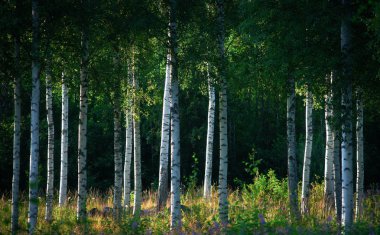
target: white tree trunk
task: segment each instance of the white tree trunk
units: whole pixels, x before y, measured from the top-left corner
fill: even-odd
[[[362,92],[359,87],[357,91],[356,110],[357,117],[356,118],[356,134],[357,142],[356,140],[357,146],[356,150],[357,152],[357,168],[356,191],[357,189],[356,198],[356,206],[355,217],[357,221],[362,214],[363,207],[364,187],[364,146],[363,141],[364,143],[363,128],[363,120],[364,118],[363,111]]]
[[[125,153],[124,174],[124,198],[123,205],[125,209],[129,210],[130,206],[131,181],[131,162],[133,150],[132,147],[133,135],[133,128],[132,113],[130,107],[127,107],[126,112],[126,146]]]
[[[180,229],[181,225],[180,195],[180,130],[179,107],[179,83],[176,75],[172,74],[172,83],[171,90],[172,104],[170,114],[171,112],[171,208],[170,206],[171,217],[170,226],[172,230]],[[174,58],[177,58],[173,56],[172,59],[172,64],[175,63]],[[178,70],[173,66],[173,70]]]
[[[122,200],[123,166],[122,156],[121,135],[121,111],[120,98],[121,100],[120,93],[121,93],[120,88],[121,83],[120,82],[120,61],[119,54],[118,50],[115,50],[114,65],[114,70],[115,74],[114,81],[113,97],[114,119],[114,176],[114,190],[113,197],[114,215],[116,219],[120,219],[122,204]]]
[[[116,218],[117,218],[121,215],[121,211],[122,205],[121,207],[122,191],[123,167],[122,160],[121,137],[121,123],[120,104],[118,100],[114,100],[115,104],[114,111],[114,168],[115,172],[114,181],[114,196],[113,200],[114,204],[114,210]]]
[[[51,53],[49,47],[47,52],[46,75],[46,104],[47,118],[48,130],[47,165],[47,176],[46,197],[45,221],[51,222],[52,220],[53,205],[54,189],[54,129],[53,112],[52,89],[51,66]]]
[[[171,87],[170,91],[171,101],[170,111],[171,119],[170,127],[171,131],[171,179],[170,215],[170,229],[179,231],[181,227],[180,190],[180,127],[179,104],[179,92],[178,69],[177,53],[178,49],[177,42],[177,22],[176,18],[177,2],[176,0],[169,0],[169,32],[168,47],[170,54],[170,67]]]
[[[132,85],[132,67],[130,63],[128,63],[128,67],[127,88],[127,106],[125,111],[126,119],[126,145],[125,150],[124,173],[124,198],[123,205],[125,209],[129,211],[130,207],[131,180],[131,163],[133,151],[133,113],[132,108],[133,100],[133,92],[131,91]]]
[[[342,150],[342,222],[345,232],[349,232],[351,228],[353,220],[353,176],[352,161],[353,161],[352,138],[352,71],[351,40],[352,37],[351,28],[352,9],[350,0],[342,0],[342,7],[344,13],[341,24],[341,41],[342,63],[342,80],[343,84],[342,93],[342,115],[343,119],[342,130],[342,142],[341,146]]]
[[[341,175],[340,154],[340,141],[338,137],[338,131],[334,130],[333,134],[334,150],[334,166],[333,164],[334,172],[334,193],[335,201],[334,199],[335,205],[335,212],[337,220],[338,225],[339,224],[341,223],[342,207],[342,186]]]
[[[13,167],[12,190],[12,201],[11,224],[11,228],[12,234],[16,234],[18,228],[19,208],[19,192],[20,170],[20,137],[21,133],[20,129],[21,119],[21,77],[19,72],[20,52],[20,39],[18,35],[15,35],[14,43],[15,49],[15,68],[16,68],[14,80],[14,125],[13,148]]]
[[[88,25],[83,22],[82,37],[81,41],[82,51],[80,71],[80,105],[78,135],[78,189],[77,212],[77,220],[84,220],[86,217],[87,181],[87,121],[88,99],[88,66],[89,58],[88,41],[89,43],[88,34]]]
[[[139,117],[133,119],[134,139],[134,204],[133,213],[136,217],[140,215],[142,199],[142,191],[141,170],[141,150],[140,129],[140,122],[138,119]]]
[[[353,175],[352,162],[353,158],[352,143],[352,126],[351,122],[352,118],[352,108],[351,101],[352,93],[351,86],[343,90],[342,98],[343,114],[342,114],[344,118],[342,128],[342,142],[341,146],[342,150],[342,225],[349,231],[352,224],[353,218]]]
[[[342,201],[342,185],[341,176],[340,153],[340,146],[339,131],[335,125],[332,129],[333,143],[333,168],[334,188],[334,192],[335,212],[338,225],[341,223]],[[334,88],[336,82],[335,73],[333,70],[331,73],[331,87],[332,85],[331,94],[331,99],[333,102],[335,104],[335,101],[338,96],[336,94],[336,88]],[[332,111],[331,115],[334,120],[338,114],[336,105],[333,105],[332,106]]]
[[[168,195],[168,168],[169,146],[170,122],[170,97],[169,97],[171,82],[171,77],[170,54],[168,53],[167,57],[165,83],[163,101],[161,132],[160,157],[159,176],[158,196],[157,201],[157,210],[160,210],[166,203]]]
[[[306,131],[305,146],[304,159],[303,170],[302,187],[301,212],[305,215],[308,211],[309,186],[310,184],[310,169],[312,149],[313,133],[312,112],[313,114],[313,97],[309,87],[307,87],[306,102],[306,113],[305,117]]]
[[[291,216],[299,220],[298,199],[298,187],[297,171],[296,152],[296,147],[295,124],[295,114],[296,110],[295,91],[295,82],[293,78],[289,78],[287,82],[288,87],[287,102],[287,133],[288,151],[287,149],[288,155],[288,182],[289,200],[290,206]]]
[[[204,185],[204,191],[203,196],[207,199],[211,197],[211,187],[212,171],[213,149],[214,133],[215,111],[215,90],[213,82],[210,76],[209,69],[209,63],[207,63],[207,67],[208,89],[209,98],[208,111],[208,125],[207,132],[206,155],[205,172]]]
[[[32,0],[32,86],[31,109],[31,136],[30,157],[29,180],[29,196],[28,219],[28,229],[30,234],[34,232],[36,225],[37,221],[38,207],[38,171],[39,149],[39,120],[40,98],[40,79],[39,77],[40,73],[39,42],[40,38],[39,31],[39,12],[38,8],[39,2],[38,0]]]
[[[334,190],[333,171],[333,146],[332,123],[332,102],[331,89],[329,88],[328,92],[325,98],[325,122],[326,134],[325,155],[324,178],[324,193],[325,209],[329,209],[332,205],[333,201]],[[327,76],[326,79],[329,87],[330,81],[330,76]]]
[[[132,76],[133,80],[133,84],[135,95],[134,93],[133,111],[134,109],[133,118],[134,141],[134,203],[133,214],[138,217],[140,216],[142,199],[142,189],[141,168],[141,148],[140,125],[140,116],[138,111],[139,109],[139,101],[138,103],[139,98],[137,97],[138,91],[138,82],[136,78],[134,69],[134,65],[132,65],[133,72]]]
[[[64,72],[62,72],[62,101],[61,99],[62,104],[61,125],[61,151],[60,156],[61,154],[60,167],[60,177],[59,200],[59,205],[60,207],[64,206],[66,202],[67,192],[67,185],[68,163],[68,117],[69,103],[68,90],[66,78]]]
[[[220,81],[219,108],[219,141],[220,147],[219,151],[220,153],[219,176],[219,185],[218,189],[219,203],[219,216],[222,224],[225,226],[228,224],[228,191],[227,184],[228,162],[228,147],[227,104],[227,86],[225,68],[225,55],[224,42],[225,38],[224,17],[224,0],[217,0],[217,23],[218,33],[217,37],[220,61],[219,70]]]

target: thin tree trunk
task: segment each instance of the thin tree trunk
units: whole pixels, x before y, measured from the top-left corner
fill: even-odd
[[[215,90],[213,82],[211,79],[209,71],[209,63],[207,63],[207,67],[208,89],[209,96],[208,113],[208,126],[207,133],[206,156],[205,173],[204,184],[204,195],[203,193],[204,198],[209,199],[211,195],[211,187],[212,169],[213,147],[214,136],[215,104]]]
[[[228,162],[228,142],[227,101],[227,87],[225,67],[225,56],[224,41],[225,37],[224,18],[224,0],[217,0],[217,23],[218,33],[217,37],[219,53],[219,67],[220,84],[219,113],[219,141],[220,147],[219,182],[218,194],[219,198],[219,216],[222,224],[225,226],[228,224],[228,197],[227,184]]]
[[[46,201],[45,220],[51,223],[52,219],[53,206],[54,188],[54,132],[53,109],[52,85],[51,62],[51,53],[49,44],[47,49],[46,74],[46,106],[47,114],[48,134],[47,169],[47,178],[46,197]]]
[[[332,102],[331,89],[329,88],[327,94],[325,98],[325,120],[326,134],[325,155],[324,178],[324,194],[325,210],[328,211],[332,207],[333,201],[334,190],[333,173],[333,146],[332,123]],[[330,87],[330,76],[326,76],[327,85]]]
[[[334,163],[333,167],[334,169],[334,184],[335,208],[335,212],[337,220],[338,225],[339,224],[341,223],[342,207],[342,185],[341,176],[340,155],[340,141],[338,135],[338,131],[334,130],[333,132],[334,152]]]
[[[134,109],[133,118],[134,140],[134,197],[134,207],[133,212],[134,216],[138,217],[140,216],[142,199],[142,190],[141,167],[141,148],[140,125],[140,116],[138,111],[139,109],[139,97],[137,97],[138,91],[138,82],[136,78],[134,64],[132,64],[132,73],[134,93],[134,98],[133,111]]]
[[[115,100],[114,115],[114,160],[115,166],[114,193],[114,208],[116,217],[119,218],[121,209],[122,190],[123,168],[122,162],[121,135],[121,125],[120,121],[121,121],[120,105],[119,101]]]
[[[356,188],[357,192],[356,203],[356,208],[355,217],[357,221],[362,214],[363,208],[364,186],[364,148],[363,123],[364,121],[362,96],[362,92],[360,88],[357,89],[356,112],[357,115],[356,120],[356,134],[357,142],[356,140],[357,146],[356,150],[357,152],[357,171]]]
[[[306,126],[306,133],[305,148],[304,157],[303,172],[302,187],[302,191],[301,212],[304,214],[308,213],[309,186],[310,184],[310,173],[311,155],[312,151],[313,131],[312,115],[313,111],[313,98],[312,93],[310,90],[309,86],[307,87],[306,102],[306,118],[305,116],[306,122],[305,120]]]
[[[164,90],[162,118],[161,133],[160,155],[159,178],[158,194],[157,203],[157,210],[162,209],[166,203],[168,195],[168,167],[169,145],[170,123],[170,98],[169,96],[171,83],[171,79],[170,52],[167,56],[166,68],[165,85]]]
[[[334,192],[335,212],[338,225],[341,224],[342,206],[342,186],[341,175],[340,152],[340,147],[339,130],[336,125],[333,125],[332,131],[333,139],[333,157],[334,161],[333,162]],[[331,73],[331,84],[332,88],[331,93],[331,99],[333,103],[331,116],[333,120],[338,116],[338,112],[336,102],[337,95],[335,86],[336,80],[335,73],[333,70]]]
[[[352,143],[352,126],[351,122],[352,118],[352,108],[351,101],[352,93],[351,86],[344,89],[342,95],[342,102],[343,110],[344,114],[342,114],[344,118],[342,128],[342,146],[341,144],[342,152],[342,224],[347,231],[351,229],[353,218],[353,175],[352,162],[353,158]]]
[[[173,81],[172,79],[171,95],[172,99],[171,114],[171,221],[170,225],[172,230],[175,229],[180,229],[181,225],[180,197],[180,135],[179,104],[179,83],[177,78],[174,78],[174,75],[172,75]],[[173,58],[171,63],[175,63]]]
[[[60,207],[64,206],[66,202],[67,192],[67,184],[68,162],[68,117],[69,101],[67,83],[64,71],[62,73],[62,101],[61,99],[62,104],[61,125],[61,148],[60,177],[59,200],[59,205]]]
[[[20,66],[20,39],[18,34],[16,34],[14,39],[15,55],[14,53],[15,65],[14,88],[14,121],[13,156],[13,167],[12,190],[12,201],[11,224],[11,228],[12,234],[16,234],[18,228],[19,208],[19,192],[20,170],[20,139],[21,133],[20,129],[21,121],[21,77],[19,72]]]
[[[38,207],[38,171],[39,149],[39,120],[40,98],[40,59],[39,46],[40,42],[39,27],[39,8],[38,10],[39,0],[32,0],[32,86],[31,109],[31,138],[30,157],[29,180],[29,197],[28,220],[28,229],[30,234],[34,232],[36,225],[37,221]]]
[[[288,155],[288,183],[289,199],[291,216],[297,220],[300,218],[298,207],[298,187],[297,170],[296,153],[295,118],[296,107],[295,96],[295,83],[293,78],[289,78],[287,82],[288,82],[287,108],[287,131],[288,151],[287,149]]]
[[[115,172],[114,179],[114,192],[113,197],[114,195],[113,201],[114,205],[114,215],[116,219],[120,219],[122,204],[121,199],[122,201],[122,188],[123,170],[122,157],[121,134],[121,118],[120,95],[120,63],[119,54],[116,49],[115,54],[116,54],[114,60],[116,79],[114,82],[114,87],[113,91],[114,95],[113,99],[114,111],[114,168]]]
[[[81,42],[82,52],[80,70],[80,103],[78,141],[78,189],[77,212],[77,220],[84,220],[86,217],[87,181],[87,121],[88,99],[88,72],[89,52],[88,45],[89,41],[88,36],[88,25],[84,21],[82,31],[82,37]],[[86,0],[85,8],[88,4]]]
[[[177,42],[177,24],[176,20],[177,0],[169,0],[169,29],[168,48],[170,53],[171,89],[170,91],[171,101],[170,113],[171,117],[171,165],[171,199],[170,216],[171,214],[170,223],[170,229],[179,231],[181,227],[180,191],[180,128],[179,105],[179,92],[178,69],[177,53],[178,49]]]
[[[125,209],[129,210],[130,206],[131,181],[131,162],[133,150],[132,148],[133,134],[133,125],[132,116],[130,108],[127,108],[126,113],[126,147],[125,154],[124,175],[124,200],[123,205]]]
[[[342,5],[344,13],[341,24],[341,44],[343,76],[342,103],[342,115],[343,119],[342,130],[342,146],[341,144],[342,152],[342,222],[345,232],[349,232],[351,228],[353,220],[353,175],[352,162],[353,158],[352,141],[352,72],[351,39],[352,37],[351,28],[351,19],[352,15],[351,8],[352,8],[350,0],[342,0]]]
[[[128,65],[127,92],[127,105],[125,113],[126,113],[126,143],[125,152],[124,175],[124,203],[123,205],[125,209],[129,210],[130,208],[130,203],[131,183],[131,162],[133,151],[133,133],[132,102],[131,98],[133,94],[131,91],[132,83],[131,65]]]

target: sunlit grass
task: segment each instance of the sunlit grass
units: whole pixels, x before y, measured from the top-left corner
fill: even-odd
[[[339,231],[339,227],[335,220],[335,214],[333,209],[325,210],[323,198],[323,184],[315,183],[311,184],[310,199],[310,210],[308,215],[304,216],[301,221],[294,221],[289,216],[289,209],[287,195],[287,185],[286,180],[280,180],[275,177],[274,172],[256,176],[253,184],[246,184],[238,189],[229,191],[229,218],[230,222],[225,229],[230,234],[335,234]],[[45,203],[43,196],[39,202],[38,224],[36,230],[36,234],[166,234],[170,232],[169,224],[170,218],[169,207],[171,203],[167,202],[166,208],[159,212],[156,211],[156,192],[149,190],[143,192],[143,200],[141,218],[138,220],[134,218],[131,211],[125,211],[122,217],[119,221],[110,216],[96,215],[88,218],[86,222],[78,223],[76,219],[76,202],[77,196],[71,191],[68,195],[68,203],[60,209],[57,200],[54,202],[53,220],[50,224],[44,221]],[[219,234],[224,227],[219,224],[218,213],[218,203],[217,188],[213,186],[211,199],[205,200],[202,196],[202,188],[191,188],[181,195],[182,212],[182,230],[184,234]],[[380,234],[380,196],[377,190],[367,192],[363,216],[355,222],[352,234]],[[101,210],[105,207],[112,207],[112,189],[105,192],[89,189],[87,203],[87,210],[94,208]],[[11,204],[10,195],[2,195],[0,199],[0,234],[10,234],[10,224]],[[23,194],[20,199],[20,234],[27,234],[27,195]],[[133,207],[133,194],[131,202]]]

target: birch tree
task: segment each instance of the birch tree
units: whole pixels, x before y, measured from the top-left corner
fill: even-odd
[[[170,56],[169,52],[167,56],[166,66],[165,85],[164,89],[163,104],[162,113],[161,134],[160,155],[159,178],[158,194],[157,203],[157,210],[160,210],[165,204],[167,200],[168,194],[168,164],[169,150],[170,118],[170,97],[169,97],[171,82],[171,73]]]
[[[46,63],[46,107],[47,115],[48,135],[47,158],[47,176],[46,197],[45,220],[51,223],[52,219],[53,206],[54,188],[54,131],[53,108],[53,104],[52,85],[51,62],[51,49],[48,41],[47,51],[46,54],[47,54]]]
[[[121,117],[120,94],[120,62],[119,53],[120,52],[116,51],[114,62],[116,77],[114,81],[113,94],[113,101],[114,135],[114,191],[113,196],[114,196],[113,200],[114,212],[115,217],[118,218],[121,214],[122,185],[123,172],[122,157],[121,134]]]
[[[312,151],[313,131],[313,121],[312,117],[313,109],[313,98],[312,93],[309,86],[307,86],[306,102],[305,129],[306,129],[305,148],[304,155],[303,174],[302,182],[301,211],[305,215],[308,211],[309,188],[310,182],[310,173],[311,155]]]
[[[126,143],[125,152],[124,175],[124,199],[123,204],[124,208],[129,210],[130,206],[131,181],[131,162],[133,150],[132,145],[133,147],[133,119],[132,106],[132,102],[131,98],[133,93],[131,92],[132,82],[131,67],[132,66],[128,65],[127,91],[127,106],[125,110],[126,122]]]
[[[207,68],[208,90],[209,99],[208,108],[208,125],[207,132],[206,155],[205,173],[204,184],[204,188],[203,197],[207,199],[210,198],[211,194],[211,188],[212,168],[213,148],[214,134],[214,130],[215,108],[215,90],[212,79],[211,78],[209,68],[209,63],[207,63]]]
[[[325,155],[324,178],[324,193],[325,209],[331,208],[334,193],[333,170],[333,146],[332,123],[332,101],[330,83],[330,79],[331,75],[326,76],[326,77],[326,83],[329,88],[326,96],[325,97],[325,124],[326,134]]]
[[[135,66],[133,61],[132,64],[132,70],[133,88],[134,92],[133,109],[133,113],[134,147],[134,203],[133,214],[138,217],[140,216],[142,199],[142,190],[141,169],[141,144],[140,127],[139,104],[138,99],[139,101],[138,94],[138,81],[136,77],[135,70]]]
[[[14,41],[14,61],[15,65],[14,86],[14,116],[13,139],[13,156],[12,191],[12,199],[11,222],[11,228],[12,234],[16,234],[18,228],[19,208],[19,192],[20,170],[20,142],[21,130],[20,132],[21,120],[21,77],[19,72],[20,66],[20,39],[19,35],[15,32]]]
[[[169,0],[169,16],[168,49],[170,53],[171,91],[170,89],[171,103],[170,110],[171,120],[170,124],[171,142],[171,183],[170,190],[171,194],[170,201],[170,230],[179,230],[181,227],[180,190],[180,128],[179,105],[179,92],[178,69],[177,53],[178,49],[177,38],[177,21],[176,17],[177,11],[177,0]]]
[[[356,188],[357,192],[356,193],[356,204],[355,217],[357,221],[362,214],[363,207],[364,185],[364,148],[363,123],[364,121],[362,95],[362,90],[358,87],[356,94],[356,140],[356,153],[357,161]]]
[[[351,23],[352,13],[350,0],[342,0],[343,16],[341,23],[341,43],[343,84],[342,93],[342,117],[343,121],[342,126],[342,141],[341,145],[342,157],[342,222],[345,232],[349,232],[351,228],[353,219],[353,181],[352,156],[353,152],[352,147],[352,80],[352,58],[351,54],[352,42]]]
[[[62,96],[61,101],[62,105],[61,122],[61,147],[60,158],[61,156],[60,163],[60,175],[59,198],[59,205],[60,207],[64,206],[66,202],[67,192],[67,185],[68,163],[68,120],[69,102],[67,82],[67,79],[64,72],[62,72]]]
[[[79,116],[78,139],[78,188],[77,211],[77,220],[84,220],[86,216],[87,182],[87,121],[88,99],[88,74],[89,52],[89,39],[88,37],[89,31],[87,19],[82,23],[81,42],[81,48],[82,56],[81,54],[80,75],[80,105]],[[88,0],[83,2],[85,11],[89,7]]]
[[[222,224],[227,225],[228,223],[228,203],[227,196],[228,198],[227,183],[228,156],[227,113],[227,87],[225,67],[226,62],[225,59],[225,50],[224,45],[225,39],[224,16],[224,0],[216,0],[217,10],[217,39],[219,54],[219,76],[220,82],[219,105],[219,142],[220,146],[219,151],[220,153],[219,175],[219,185],[218,189],[219,203],[219,216]]]
[[[33,233],[35,229],[37,221],[38,207],[38,171],[39,149],[39,120],[40,98],[40,32],[39,28],[40,24],[39,17],[39,0],[32,0],[32,71],[32,86],[31,109],[31,135],[30,156],[29,179],[29,195],[28,218],[28,227],[29,233]]]
[[[290,77],[287,82],[288,89],[287,96],[287,138],[288,168],[288,187],[290,208],[291,216],[296,219],[300,218],[299,217],[298,202],[297,203],[298,194],[297,183],[298,185],[297,172],[296,152],[295,119],[296,106],[295,97],[295,83],[294,78]]]
[[[334,162],[333,166],[334,178],[334,195],[335,209],[335,213],[337,220],[337,221],[340,225],[341,221],[342,209],[342,186],[341,175],[340,154],[340,140],[338,135],[338,131],[334,130],[333,133],[334,153]]]
[[[341,223],[342,203],[342,185],[341,176],[340,153],[340,144],[339,131],[335,124],[332,129],[333,137],[333,162],[334,192],[335,212],[338,225]],[[332,112],[331,116],[334,121],[338,115],[338,111],[336,105],[336,99],[338,98],[336,90],[336,76],[334,70],[331,73],[331,100],[333,101]]]
[[[121,122],[120,104],[119,101],[115,100],[114,115],[114,168],[115,172],[114,181],[114,206],[115,214],[117,218],[119,217],[121,208],[122,184],[123,173],[122,164],[122,158],[120,138],[121,132],[121,125],[120,120]]]
[[[124,200],[123,203],[123,207],[129,211],[130,205],[131,182],[131,162],[133,150],[132,148],[133,134],[133,124],[131,112],[130,110],[126,110],[126,144],[125,156],[124,171],[124,185],[123,196]]]

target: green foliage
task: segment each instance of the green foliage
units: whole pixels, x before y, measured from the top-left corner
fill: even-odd
[[[255,160],[256,151],[255,148],[252,148],[251,153],[249,153],[248,161],[243,161],[243,164],[246,166],[245,171],[253,177],[258,175],[259,171],[259,169],[258,167],[262,160],[262,159]]]
[[[199,169],[198,164],[199,164],[198,159],[195,153],[192,156],[192,163],[191,168],[192,170],[190,175],[184,177],[185,179],[184,181],[186,185],[187,189],[187,190],[192,191],[196,189],[198,182]]]
[[[196,233],[201,234],[219,234],[224,228],[230,234],[337,234],[340,228],[335,221],[334,211],[324,211],[323,183],[313,182],[311,186],[310,197],[310,213],[297,222],[291,222],[289,215],[287,192],[287,179],[279,179],[272,169],[265,174],[256,174],[252,183],[246,184],[234,191],[230,190],[228,199],[230,203],[229,218],[230,223],[225,228],[218,222],[218,201],[216,188],[212,187],[212,198],[204,201],[201,188],[189,188],[181,195],[182,213],[182,232],[186,234]],[[168,208],[156,213],[155,206],[156,192],[144,192],[141,218],[137,219],[129,212],[125,211],[121,220],[114,220],[112,215],[106,216],[99,215],[88,216],[86,220],[79,223],[76,218],[76,195],[69,194],[67,206],[60,208],[54,200],[53,220],[50,224],[43,220],[44,215],[45,197],[40,200],[36,234],[66,234],[70,233],[85,234],[167,234],[170,230],[169,223],[170,213]],[[352,234],[376,234],[380,232],[380,211],[377,206],[380,202],[380,195],[374,189],[367,194],[364,201],[365,209],[363,215],[353,226]],[[96,190],[90,190],[87,201],[87,209],[96,208],[100,210],[107,206],[112,206],[112,189],[105,194]],[[9,195],[3,195],[0,199],[0,234],[6,234],[10,233],[10,210],[11,206]],[[26,221],[28,204],[26,195],[22,193],[20,203],[20,233],[26,232]]]
[[[338,227],[327,216],[333,216],[332,212],[322,213],[323,185],[319,183],[311,184],[311,213],[298,224],[290,224],[288,216],[286,181],[286,106],[285,81],[288,76],[294,76],[297,82],[297,151],[300,176],[304,142],[304,104],[305,84],[309,83],[314,94],[314,135],[311,166],[311,176],[322,175],[325,139],[323,106],[326,90],[325,75],[333,69],[340,69],[339,33],[340,27],[340,8],[336,1],[252,0],[226,1],[226,75],[228,81],[229,179],[236,179],[228,183],[235,191],[230,194],[231,222],[227,231],[231,233],[337,233]],[[166,2],[142,1],[97,1],[88,9],[83,9],[78,1],[41,1],[41,54],[42,58],[41,91],[44,87],[46,43],[51,41],[53,81],[56,167],[59,163],[61,90],[61,73],[65,73],[69,88],[69,189],[77,187],[77,140],[79,89],[80,28],[84,14],[90,17],[89,106],[88,117],[88,186],[105,191],[113,184],[113,107],[117,92],[121,92],[122,112],[128,107],[127,100],[133,97],[139,100],[142,142],[142,166],[143,189],[156,188],[157,183],[162,102],[166,60],[167,20]],[[218,233],[222,227],[218,222],[216,197],[210,202],[204,202],[197,187],[202,182],[207,128],[207,85],[206,62],[210,64],[210,74],[218,92],[217,56],[214,1],[179,1],[178,24],[181,135],[181,174],[186,190],[182,196],[183,203],[191,212],[184,212],[183,225],[185,232]],[[0,7],[0,137],[0,192],[5,193],[11,189],[13,116],[12,97],[12,78],[19,73],[22,79],[21,164],[20,189],[28,189],[28,162],[30,139],[30,93],[31,89],[30,70],[30,6],[27,1],[3,1]],[[380,112],[380,69],[380,3],[372,0],[362,2],[354,1],[353,8],[357,11],[354,16],[354,87],[363,87],[365,107],[365,146],[366,186],[379,181],[379,167],[378,154],[380,150],[379,126]],[[109,218],[91,218],[81,225],[76,223],[74,195],[68,207],[54,209],[55,220],[50,224],[39,221],[38,232],[47,234],[90,233],[119,233],[132,234],[150,232],[162,234],[169,232],[167,209],[155,215],[146,201],[145,209],[149,215],[136,222],[128,213],[120,224]],[[378,193],[373,192],[366,198],[364,215],[354,228],[354,233],[379,233]],[[47,131],[45,103],[41,92],[39,190],[45,189]],[[1,199],[0,212],[1,225],[0,234],[8,234],[10,204],[8,196]],[[92,207],[111,205],[112,195],[109,191],[106,196],[96,192],[89,200]],[[127,85],[132,56],[136,64],[136,75],[141,87],[136,91]],[[21,35],[20,69],[15,68],[13,43],[15,32]],[[26,230],[27,199],[23,196],[21,204],[22,233]],[[217,141],[214,141],[214,159],[218,159]],[[39,218],[43,218],[44,203],[41,199]],[[115,65],[116,51],[120,57],[120,65]],[[214,170],[212,179],[216,181],[218,171]],[[218,169],[218,160],[214,161],[213,169]],[[217,124],[214,139],[218,139]],[[54,184],[58,185],[58,173]]]

